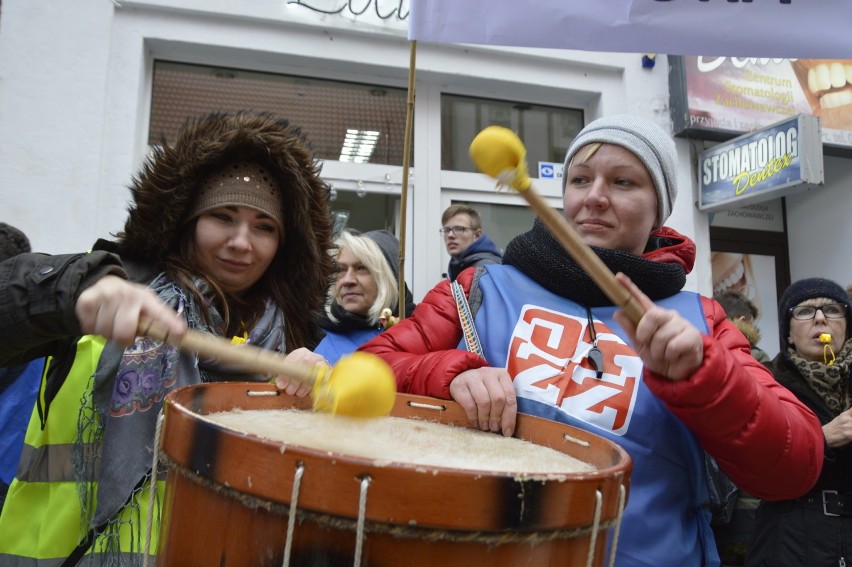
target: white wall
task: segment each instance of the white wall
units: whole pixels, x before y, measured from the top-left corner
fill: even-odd
[[[99,221],[105,154],[103,146],[103,132],[108,115],[105,110],[111,23],[113,7],[109,2],[36,2],[7,0],[3,3],[0,21],[0,219],[21,228],[30,238],[34,249],[52,252],[79,250],[91,245],[102,226]]]
[[[826,185],[787,198],[788,237],[791,262],[791,282],[810,277],[826,277],[845,287],[852,282],[852,225],[852,159],[827,156],[824,160]]]
[[[222,0],[76,0],[4,0],[0,28],[0,219],[18,226],[30,236],[35,249],[51,253],[82,250],[123,227],[129,193],[125,188],[145,155],[152,61],[158,58],[406,87],[410,52],[404,23],[367,17],[325,16],[275,0],[239,3]],[[659,55],[655,69],[642,69],[641,55],[552,50],[513,49],[419,43],[416,51],[415,169],[409,197],[406,275],[418,300],[446,267],[446,254],[434,234],[448,195],[521,203],[519,196],[495,194],[493,181],[481,175],[440,171],[440,94],[446,92],[583,108],[588,120],[604,114],[627,112],[649,116],[669,129],[667,58]],[[694,151],[689,141],[678,139],[680,192],[669,225],[697,240],[699,255],[688,288],[710,293],[709,244],[706,216],[695,209]],[[343,189],[360,177],[376,176],[377,170],[352,170],[347,163],[328,162],[322,173]],[[542,182],[539,189],[552,204],[559,203],[559,190]]]

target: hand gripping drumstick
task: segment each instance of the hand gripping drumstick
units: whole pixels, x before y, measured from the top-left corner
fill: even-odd
[[[645,312],[628,291],[616,280],[614,275],[594,252],[580,237],[563,216],[549,206],[533,187],[527,171],[526,150],[520,138],[511,130],[498,126],[489,126],[480,132],[471,143],[469,151],[471,158],[479,170],[497,179],[500,185],[507,185],[517,190],[526,200],[534,211],[573,259],[582,267],[613,303],[623,309],[632,322],[638,323]]]
[[[237,365],[251,372],[274,375],[285,375],[312,386],[311,396],[314,411],[357,417],[376,417],[389,414],[395,401],[396,383],[392,370],[382,359],[369,353],[357,352],[341,358],[335,366],[317,365],[310,367],[285,361],[283,355],[249,344],[234,345],[226,339],[190,329],[182,339],[171,337],[165,327],[154,322],[140,324],[140,334],[177,346],[181,350],[194,352],[225,363]]]

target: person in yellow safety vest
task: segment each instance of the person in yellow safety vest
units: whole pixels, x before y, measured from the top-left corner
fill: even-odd
[[[0,264],[0,365],[50,356],[25,439],[25,446],[0,519],[0,565],[141,564],[148,535],[156,553],[163,492],[156,491],[153,528],[147,531],[148,502],[156,422],[166,394],[179,387],[208,381],[266,380],[136,334],[142,321],[157,321],[179,336],[193,329],[241,339],[267,349],[288,353],[288,362],[314,364],[323,358],[311,352],[321,334],[315,323],[333,267],[330,254],[332,230],[326,186],[319,177],[319,167],[302,134],[285,119],[261,112],[207,115],[187,122],[173,141],[156,148],[133,181],[129,218],[114,242],[99,240],[89,253],[70,255],[23,254]]]

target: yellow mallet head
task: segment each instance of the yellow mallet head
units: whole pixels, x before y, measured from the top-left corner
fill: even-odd
[[[315,381],[311,395],[313,402],[313,410],[318,411],[355,417],[377,417],[389,414],[394,405],[396,394],[396,381],[392,370],[380,357],[364,352],[355,352],[342,358],[330,369],[321,369]]]
[[[469,152],[471,159],[480,171],[520,191],[528,189],[532,184],[527,171],[526,156],[526,150],[521,140],[512,130],[498,126],[489,126],[481,131],[474,139],[470,145]]]

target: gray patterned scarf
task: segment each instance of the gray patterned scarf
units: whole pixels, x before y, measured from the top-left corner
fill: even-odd
[[[107,342],[95,371],[91,405],[80,412],[80,428],[89,427],[98,422],[96,434],[102,435],[103,443],[97,493],[97,508],[93,517],[84,507],[93,495],[81,494],[85,515],[93,528],[111,521],[149,476],[157,418],[167,393],[181,387],[204,382],[227,381],[263,381],[266,377],[246,374],[211,360],[200,359],[196,354],[179,352],[174,346],[157,342],[147,337],[139,337],[132,346],[125,348]],[[169,305],[185,316],[189,328],[222,336],[225,328],[224,320],[212,304],[208,306],[209,325],[203,321],[200,308],[191,295],[172,282],[165,274],[160,274],[149,286]],[[265,311],[254,328],[248,332],[248,342],[260,347],[280,352],[285,352],[284,320],[282,311],[269,300]],[[96,456],[75,460],[75,478],[95,478]],[[194,284],[206,298],[211,294],[205,282],[197,280]]]

